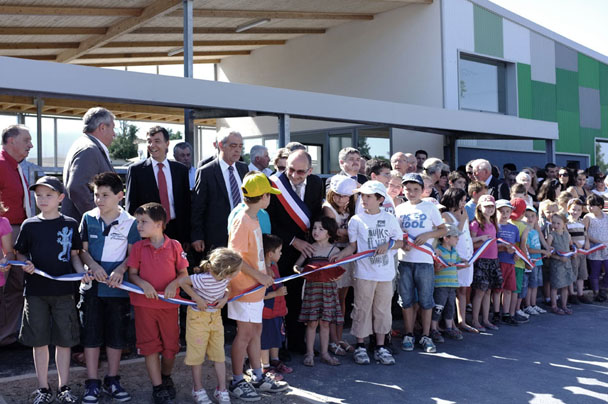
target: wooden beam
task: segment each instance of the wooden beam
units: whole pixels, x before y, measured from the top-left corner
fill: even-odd
[[[0,43],[0,50],[3,49],[19,50],[20,49],[73,49],[78,48],[79,44],[78,42],[24,42],[20,43]]]
[[[164,61],[153,61],[131,62],[122,62],[100,63],[83,63],[80,65],[84,65],[96,67],[107,67],[130,66],[169,65],[178,65],[183,64],[183,59],[178,60]],[[203,64],[220,63],[222,59],[197,59],[195,58],[193,62],[196,64]]]
[[[287,40],[219,40],[215,41],[194,41],[194,47],[213,46],[253,46],[276,45],[284,45]],[[112,42],[102,46],[105,48],[124,48],[137,47],[135,48],[151,47],[155,48],[160,47],[179,47],[183,45],[183,41],[147,41],[127,42],[121,41],[123,42]]]
[[[327,30],[323,28],[280,28],[252,28],[241,34],[324,34]],[[182,28],[178,27],[144,27],[133,31],[130,33],[137,34],[182,34],[183,32]],[[235,28],[227,27],[194,27],[193,32],[195,34],[239,34],[235,32]]]
[[[104,35],[108,29],[104,27],[0,27],[0,35]]]
[[[166,14],[178,8],[182,4],[182,0],[156,0],[152,3],[143,9],[141,15],[128,18],[120,21],[116,24],[108,28],[107,33],[101,36],[94,36],[82,41],[76,50],[67,50],[58,55],[57,62],[69,62],[87,53],[92,50],[103,46],[119,36],[125,34],[138,28],[152,19]]]
[[[141,58],[158,58],[162,57],[164,58],[169,57],[167,52],[130,52],[128,53],[92,54],[84,55],[73,61],[73,63],[78,63],[81,61],[92,59],[103,59],[107,60],[116,59]],[[217,51],[206,51],[194,52],[194,56],[223,56],[246,55],[250,55],[252,50],[219,50]],[[26,59],[48,61],[53,61],[56,59],[56,55],[28,55],[24,56],[17,56]]]
[[[342,20],[373,20],[374,14],[364,13],[323,12],[297,11],[256,10],[241,10],[219,9],[195,9],[193,12],[193,17],[218,18],[256,18],[287,19]],[[170,16],[181,16],[181,13],[176,11],[168,14]]]
[[[5,5],[0,5],[0,15],[41,15],[56,16],[60,15],[83,16],[138,16],[142,14],[142,8],[118,8],[114,7],[110,8],[90,7],[54,6],[27,6]]]

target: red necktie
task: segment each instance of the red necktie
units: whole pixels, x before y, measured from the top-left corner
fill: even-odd
[[[169,222],[171,220],[171,216],[170,205],[167,186],[166,178],[163,170],[164,166],[163,163],[158,163],[158,170],[159,168],[157,180],[161,204],[166,211],[167,219],[166,221]]]

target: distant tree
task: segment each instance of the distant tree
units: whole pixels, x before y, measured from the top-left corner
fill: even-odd
[[[173,130],[172,129],[168,129],[169,135],[169,140],[182,140],[182,136],[181,131],[173,132]]]
[[[370,147],[368,143],[367,142],[367,138],[363,137],[360,137],[358,143],[358,149],[360,153],[361,156],[365,156],[372,157],[370,154]]]
[[[595,164],[599,166],[601,170],[601,171],[605,173],[608,169],[608,162],[606,159],[606,157],[603,152],[601,147],[602,143],[598,142],[596,142],[595,149],[596,153]]]
[[[138,156],[138,148],[136,143],[138,128],[134,125],[129,124],[125,121],[119,121],[119,132],[109,148],[110,155],[114,159],[119,159],[126,160]]]

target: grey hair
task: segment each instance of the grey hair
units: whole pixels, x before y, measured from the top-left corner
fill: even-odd
[[[27,126],[19,124],[15,124],[9,126],[2,130],[2,144],[7,144],[9,138],[15,137],[19,135],[20,131],[27,131],[29,134],[29,129]]]
[[[250,153],[250,158],[251,162],[254,162],[257,157],[262,157],[265,151],[266,152],[267,152],[268,148],[262,145],[255,145],[251,148]]]
[[[530,175],[528,173],[521,171],[523,172],[518,173],[516,177],[516,183],[522,184],[524,180],[525,181],[527,178],[527,181],[531,183],[532,179]]]
[[[291,152],[293,152],[297,150],[306,150],[306,146],[299,142],[293,141],[294,142],[290,142],[284,147],[287,149]]]
[[[95,107],[88,110],[83,117],[83,133],[91,133],[95,131],[101,124],[110,124],[115,118],[114,114],[105,108],[101,107]]]
[[[192,153],[193,149],[193,148],[191,144],[187,142],[181,142],[176,144],[175,143],[174,150],[177,149],[178,149],[182,150],[188,148]]]
[[[424,162],[423,167],[425,171],[428,175],[432,175],[443,170],[444,170],[445,163],[441,160],[437,158],[429,158]]]
[[[242,138],[242,136],[240,132],[236,131],[220,131],[217,135],[216,139],[218,146],[220,143],[225,146],[228,141],[228,138],[232,135],[237,135]]]
[[[483,169],[488,170],[491,174],[492,167],[488,160],[482,159],[475,159],[471,164],[471,165],[474,170],[478,170]]]
[[[350,153],[351,154],[356,154],[360,156],[361,156],[360,152],[358,149],[351,147],[345,147],[339,151],[339,161],[344,161]]]

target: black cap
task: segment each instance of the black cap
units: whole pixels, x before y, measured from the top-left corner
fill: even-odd
[[[55,177],[51,176],[43,176],[37,180],[35,184],[31,185],[29,188],[30,191],[35,191],[36,186],[42,185],[46,186],[61,194],[65,193],[64,187],[61,181]]]
[[[422,187],[424,188],[424,182],[422,178],[419,174],[415,173],[406,173],[402,178],[402,184],[405,184],[409,182],[413,182],[418,184]]]

